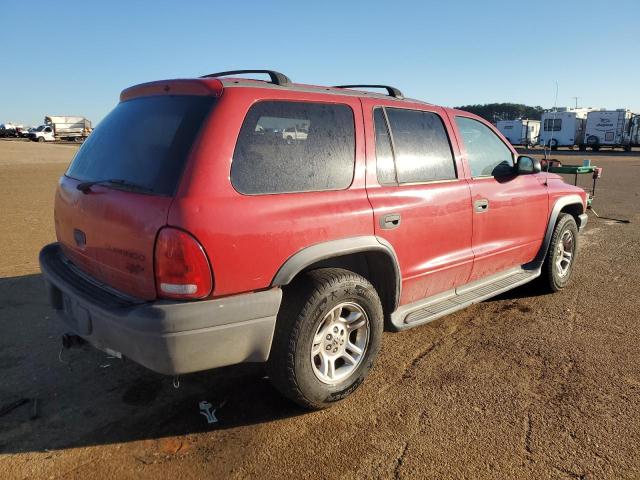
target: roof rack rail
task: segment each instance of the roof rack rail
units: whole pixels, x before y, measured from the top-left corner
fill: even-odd
[[[269,75],[271,82],[276,85],[285,86],[289,85],[293,82],[285,75],[279,72],[271,70],[255,69],[257,70],[236,70],[214,73],[201,76],[200,78],[221,77],[239,74],[261,73]]]
[[[370,84],[365,84],[357,85],[344,85],[334,86],[334,88],[373,88],[386,89],[389,96],[399,99],[403,99],[405,97],[400,90],[394,87],[386,85]]]

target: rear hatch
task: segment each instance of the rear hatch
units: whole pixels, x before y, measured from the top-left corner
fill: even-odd
[[[128,295],[147,300],[156,298],[154,275],[154,244],[159,229],[166,225],[169,208],[190,151],[202,124],[215,102],[215,98],[201,95],[165,95],[132,98],[122,102],[99,124],[79,150],[66,173],[60,180],[55,200],[55,220],[57,237],[67,257],[83,272],[94,279]]]

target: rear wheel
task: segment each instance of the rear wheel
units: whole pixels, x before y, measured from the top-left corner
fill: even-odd
[[[285,289],[283,303],[279,314],[270,358],[267,367],[271,381],[282,394],[305,408],[316,409],[325,408],[349,395],[360,385],[373,365],[378,352],[383,328],[383,311],[377,292],[366,279],[352,272],[335,267],[307,272],[294,284]]]
[[[553,292],[557,292],[563,288],[569,283],[574,265],[577,255],[578,228],[575,220],[571,214],[560,214],[560,215],[553,233],[545,261],[543,265],[542,278],[545,288]]]

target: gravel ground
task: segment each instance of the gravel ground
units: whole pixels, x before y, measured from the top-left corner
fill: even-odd
[[[3,478],[248,478],[602,478],[640,478],[640,330],[638,319],[640,272],[640,156],[636,154],[559,152],[556,156],[566,163],[587,157],[605,169],[594,206],[603,219],[590,215],[572,285],[556,295],[541,295],[528,285],[433,323],[399,334],[385,333],[381,355],[370,378],[353,396],[329,410],[307,414],[281,399],[268,384],[260,367],[239,367],[181,377],[179,389],[173,387],[171,378],[156,375],[130,362],[118,360],[90,348],[59,353],[61,328],[51,316],[38,270],[37,253],[43,244],[54,240],[52,200],[56,182],[76,150],[76,146],[0,141],[0,208],[3,220],[0,244],[0,407],[20,398],[38,399],[38,417],[31,420],[32,400],[0,417],[0,470]],[[197,409],[202,399],[215,405],[218,424],[209,425]]]

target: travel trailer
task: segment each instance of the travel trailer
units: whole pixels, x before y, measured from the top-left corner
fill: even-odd
[[[588,112],[592,110],[588,108],[572,109],[562,108],[555,111],[543,112],[541,119],[541,126],[539,140],[539,144],[543,146],[550,147],[553,151],[559,147],[572,147],[583,144],[585,124]]]
[[[540,131],[540,121],[537,120],[521,119],[515,120],[502,120],[497,122],[497,128],[507,139],[512,145],[520,145],[528,147],[537,144]]]
[[[589,146],[593,151],[597,151],[601,148],[622,148],[626,151],[631,151],[631,135],[633,114],[629,109],[606,110],[589,111],[587,118],[584,137],[584,142],[580,144],[580,150],[585,150]]]
[[[631,136],[630,134],[631,140],[631,147],[635,146],[640,147],[640,115],[635,115],[632,117]]]

